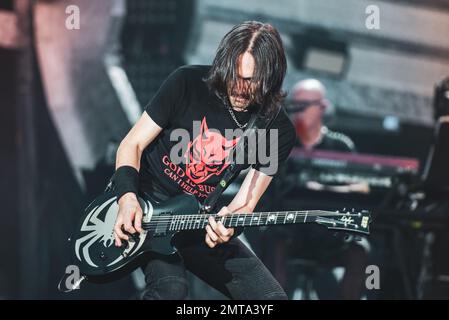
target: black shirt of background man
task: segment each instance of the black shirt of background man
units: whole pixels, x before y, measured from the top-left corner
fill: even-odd
[[[164,129],[160,134],[144,151],[142,155],[140,173],[143,190],[147,184],[171,196],[184,192],[195,196],[200,200],[206,198],[208,194],[214,190],[229,163],[224,159],[235,145],[240,137],[228,140],[225,136],[225,129],[238,129],[237,125],[221,100],[215,93],[210,91],[204,80],[211,66],[192,65],[180,67],[171,74],[165,81],[150,103],[146,106],[145,110],[155,123]],[[285,162],[296,140],[294,127],[283,108],[273,123],[270,129],[278,129],[278,166]],[[170,158],[170,149],[180,141],[170,141],[170,135],[173,130],[179,128],[187,130],[190,136],[185,154],[180,156],[191,159],[195,156],[198,161],[177,163]],[[252,111],[234,111],[237,121],[242,124],[248,122]],[[246,168],[250,166],[262,172],[268,165],[262,165],[258,161],[254,164],[247,164]],[[193,133],[193,121],[198,121],[200,130]]]
[[[344,152],[356,152],[356,148],[354,142],[346,135],[342,133],[334,131],[329,130],[327,127],[323,126],[321,130],[321,135],[322,133],[321,139],[317,144],[313,146],[313,150],[331,151]],[[298,148],[303,146],[298,138]]]

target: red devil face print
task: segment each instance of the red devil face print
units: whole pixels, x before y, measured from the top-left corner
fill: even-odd
[[[194,138],[193,142],[189,142],[186,154],[185,153],[186,163],[186,174],[194,183],[198,184],[203,182],[213,175],[220,175],[229,164],[226,160],[227,160],[231,150],[236,144],[239,138],[236,138],[229,141],[218,132],[209,130],[206,121],[205,116],[202,121],[199,135]]]

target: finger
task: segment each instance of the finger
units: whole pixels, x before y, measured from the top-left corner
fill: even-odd
[[[232,230],[234,229],[230,228],[225,228],[222,222],[220,220],[217,225],[217,227],[218,235],[224,237],[229,238],[231,237],[233,233]]]
[[[118,237],[116,232],[114,232],[115,244],[117,247],[121,247],[122,244],[120,238]]]
[[[207,236],[208,234],[209,236],[214,242],[218,240],[218,236],[217,235],[208,224],[206,227]]]
[[[134,221],[134,227],[137,232],[141,233],[143,232],[142,227],[142,220],[143,214],[142,210],[138,210],[136,213]]]
[[[211,248],[214,248],[216,245],[217,244],[213,242],[210,238],[208,234],[206,234],[205,241],[207,245]]]
[[[121,242],[120,239],[128,240],[128,236],[127,236],[123,233],[121,228],[122,224],[123,223],[119,222],[115,224],[114,230],[115,234],[117,237],[119,241],[119,246],[121,246]]]
[[[124,221],[124,228],[127,232],[132,234],[136,232],[136,231],[132,225],[132,218],[130,217],[128,218]]]
[[[217,223],[213,217],[209,217],[209,225],[213,228],[211,229],[215,231],[217,227]]]

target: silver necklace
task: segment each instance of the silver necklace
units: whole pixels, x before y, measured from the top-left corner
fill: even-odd
[[[247,125],[249,123],[246,123],[243,125],[238,121],[233,111],[231,106],[226,101],[226,106],[232,118],[237,125],[240,129],[244,129]]]

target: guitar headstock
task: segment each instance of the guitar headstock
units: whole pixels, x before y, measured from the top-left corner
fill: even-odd
[[[353,209],[349,210],[344,209],[340,211],[323,211],[322,216],[321,214],[317,216],[315,222],[324,226],[329,229],[334,230],[350,232],[366,234],[369,234],[369,225],[371,222],[371,214],[368,210],[357,211]]]

